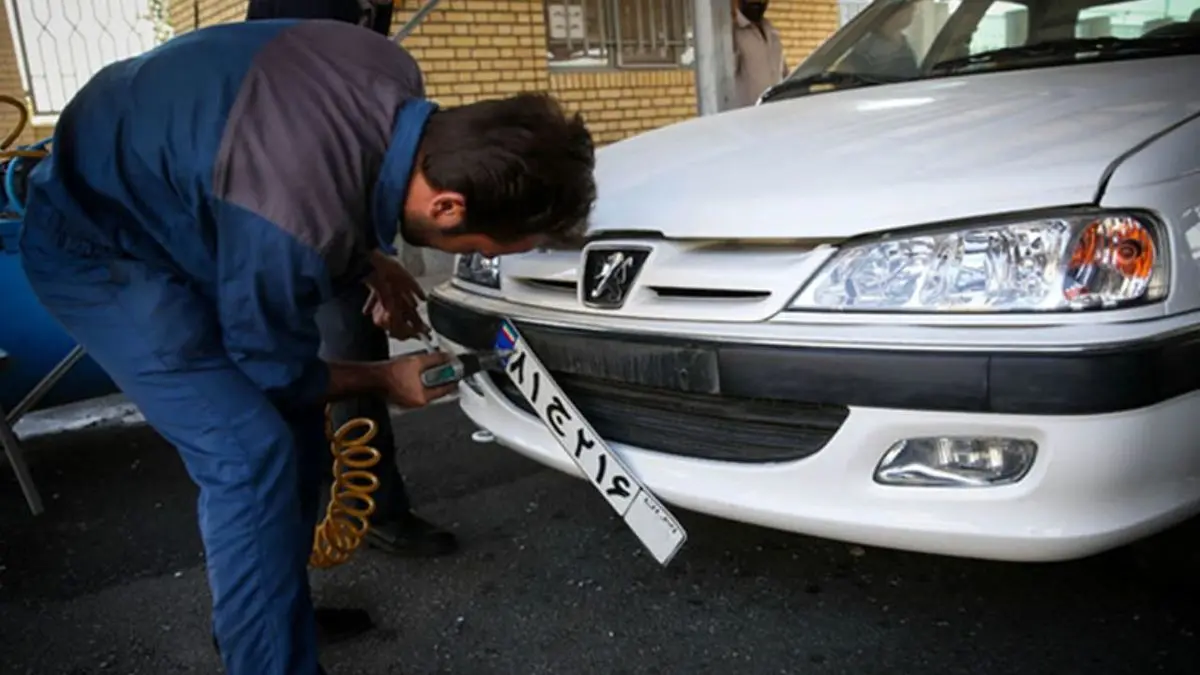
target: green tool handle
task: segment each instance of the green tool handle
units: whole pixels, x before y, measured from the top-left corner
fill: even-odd
[[[446,363],[424,370],[420,376],[422,384],[428,388],[438,387],[457,382],[481,371],[502,364],[505,352],[485,352],[483,353],[467,353],[456,356]]]

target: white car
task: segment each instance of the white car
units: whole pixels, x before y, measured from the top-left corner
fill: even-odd
[[[583,250],[538,251],[495,260],[460,258],[455,278],[430,296],[430,319],[442,343],[460,351],[491,348],[499,319],[509,317],[576,406],[644,482],[669,505],[772,528],[880,547],[989,559],[1045,561],[1083,557],[1143,538],[1200,512],[1200,42],[1195,3],[1101,2],[1090,0],[874,2],[753,107],[686,121],[605,147],[598,152],[599,199]],[[573,476],[581,473],[501,371],[476,375],[460,387],[461,409],[505,446]]]

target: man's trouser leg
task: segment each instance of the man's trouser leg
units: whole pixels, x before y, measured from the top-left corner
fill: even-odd
[[[223,350],[220,327],[211,305],[170,275],[135,262],[87,256],[77,245],[27,227],[22,246],[24,268],[40,300],[139,407],[149,424],[176,446],[194,482],[199,486],[199,524],[206,551],[215,630],[228,675],[317,675],[315,628],[307,578],[307,562],[313,530],[305,512],[313,507],[302,494],[300,450],[291,427],[267,397],[231,362]]]
[[[390,354],[389,338],[362,311],[368,295],[368,289],[362,285],[327,303],[318,310],[317,317],[322,339],[321,356],[327,360],[367,361],[387,360]],[[371,445],[381,452],[381,461],[374,470],[380,481],[380,487],[373,496],[378,507],[372,522],[380,523],[398,519],[410,511],[409,497],[397,466],[397,449],[386,398],[379,396],[364,396],[338,402],[332,409],[332,420],[336,429],[353,418],[366,417],[376,422],[379,431]]]

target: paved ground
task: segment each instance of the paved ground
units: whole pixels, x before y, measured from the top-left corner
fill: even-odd
[[[324,657],[334,675],[383,673],[491,675],[562,674],[772,675],[782,673],[869,675],[965,673],[987,675],[1200,673],[1200,605],[1165,571],[1180,552],[1166,551],[1153,578],[1134,572],[1122,554],[1051,567],[1003,565],[863,549],[681,514],[693,540],[666,571],[644,555],[592,489],[493,446],[472,444],[465,420],[451,404],[397,419],[415,498],[427,515],[455,526],[467,545],[461,556],[435,561],[396,561],[368,551],[340,570],[313,574],[321,599],[369,605],[384,627],[372,638],[330,650]],[[207,634],[207,593],[193,515],[194,491],[174,453],[146,428],[40,439],[32,447],[33,468],[50,502],[50,513],[35,521],[28,517],[10,474],[0,470],[0,674],[217,673]],[[1194,534],[1166,539],[1169,546],[1196,546]]]

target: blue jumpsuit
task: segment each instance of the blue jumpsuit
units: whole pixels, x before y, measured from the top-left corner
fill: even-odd
[[[313,316],[318,306],[362,279],[370,249],[391,250],[421,133],[434,105],[425,100],[421,74],[413,58],[383,36],[336,21],[271,20],[215,26],[181,36],[139,57],[109,65],[84,86],[63,112],[53,139],[53,154],[34,169],[20,248],[24,270],[40,300],[137,404],[150,424],[176,447],[199,490],[198,513],[212,595],[214,631],[229,675],[313,675],[319,672],[306,567],[318,514],[319,487],[331,471],[322,418],[329,369],[317,358],[320,339]]]

